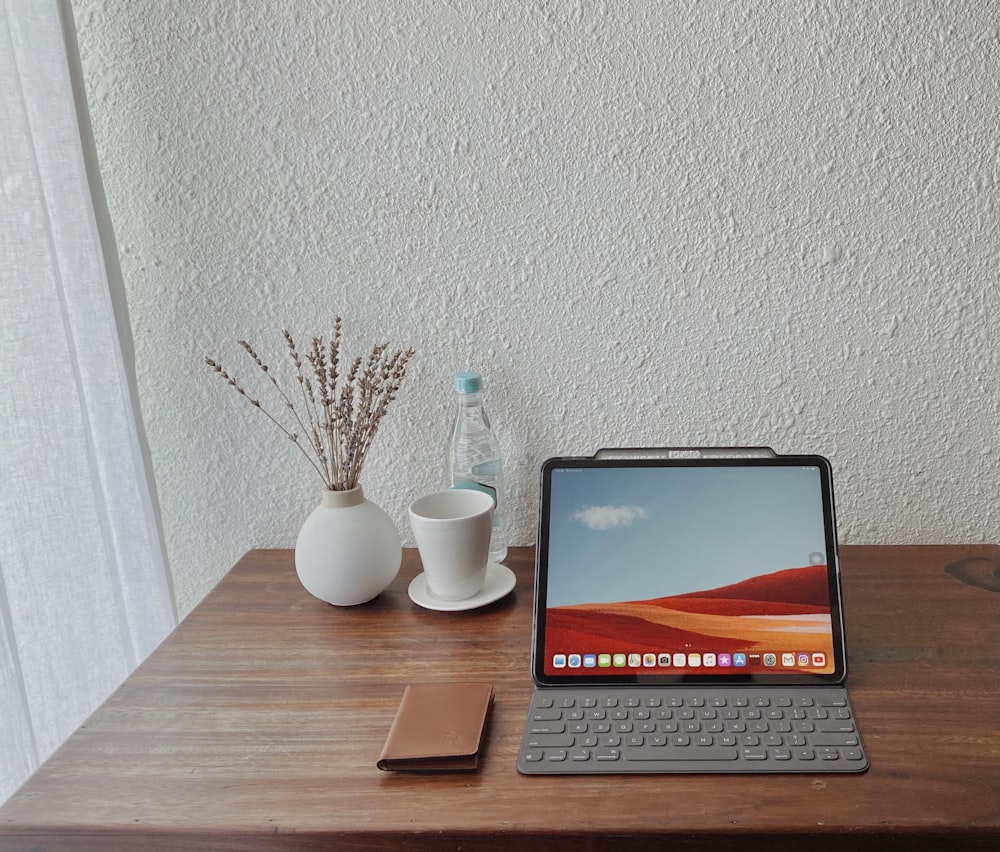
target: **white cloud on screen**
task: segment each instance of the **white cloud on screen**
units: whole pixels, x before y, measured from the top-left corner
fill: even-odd
[[[573,518],[591,529],[599,531],[630,526],[636,521],[646,519],[649,513],[647,509],[637,506],[624,505],[620,506],[595,506],[582,509],[574,513]]]

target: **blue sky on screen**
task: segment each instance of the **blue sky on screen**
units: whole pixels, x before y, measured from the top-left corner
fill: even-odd
[[[825,563],[825,546],[819,469],[814,467],[650,468],[592,468],[552,471],[548,606],[644,599],[708,589],[779,570],[807,565],[818,554]]]

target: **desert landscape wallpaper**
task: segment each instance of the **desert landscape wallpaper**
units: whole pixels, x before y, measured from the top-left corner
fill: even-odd
[[[547,669],[554,671],[551,661],[556,654],[621,653],[628,655],[656,655],[657,665],[640,668],[675,669],[672,658],[669,667],[661,664],[662,654],[691,653],[715,655],[713,669],[722,674],[717,657],[742,653],[748,656],[747,665],[734,668],[731,661],[725,667],[735,675],[803,669],[817,674],[833,671],[831,624],[826,565],[811,565],[773,572],[719,588],[646,600],[590,603],[548,608],[546,618]],[[774,653],[774,665],[764,665],[763,654]],[[813,666],[815,653],[822,653],[825,665]],[[785,654],[793,654],[793,665],[781,664]],[[803,665],[802,654],[809,660]]]

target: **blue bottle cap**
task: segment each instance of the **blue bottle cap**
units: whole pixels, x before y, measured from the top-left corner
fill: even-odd
[[[454,377],[454,389],[460,393],[477,393],[481,391],[482,382],[480,374],[476,372],[467,371],[458,373]]]

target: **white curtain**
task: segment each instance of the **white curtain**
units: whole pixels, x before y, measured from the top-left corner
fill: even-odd
[[[115,251],[97,172],[68,0],[0,0],[0,387],[0,804],[4,801],[117,686],[172,629],[175,617],[131,371],[131,344]]]

